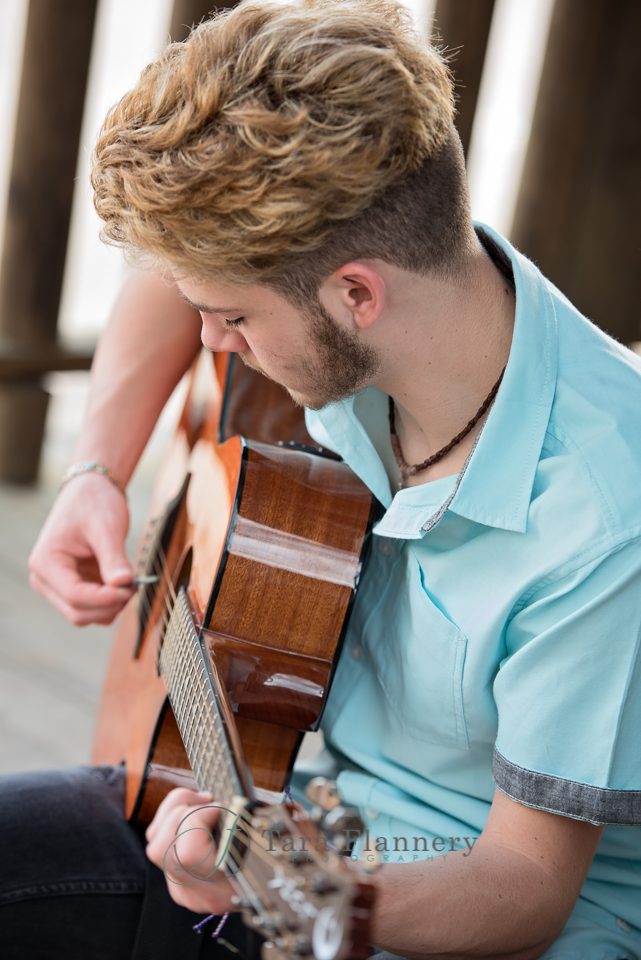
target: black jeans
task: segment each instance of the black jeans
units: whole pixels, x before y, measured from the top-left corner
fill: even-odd
[[[142,836],[123,818],[124,777],[122,768],[84,766],[70,769],[0,776],[0,956],[5,960],[192,960],[196,958],[216,958],[220,960],[259,960],[262,939],[244,927],[236,914],[229,917],[217,941],[211,937],[217,923],[211,922],[199,933],[192,928],[204,918],[176,905],[169,896],[163,874],[145,858]],[[375,960],[394,960],[390,954],[377,954]]]
[[[124,781],[122,770],[109,767],[82,767],[67,770],[17,774],[0,777],[0,954],[4,960],[191,960],[198,957],[226,960],[260,957],[260,938],[244,928],[237,916],[231,915],[220,935],[239,952],[210,937],[215,924],[206,926],[200,934],[191,928],[203,918],[178,906],[169,898],[163,874],[146,859],[141,835],[122,818]]]

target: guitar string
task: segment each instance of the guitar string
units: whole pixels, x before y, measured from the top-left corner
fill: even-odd
[[[237,882],[243,889],[248,900],[253,902],[254,909],[259,913],[265,908],[265,903],[256,889],[258,882],[255,872],[251,868],[243,867],[243,861],[237,857],[232,848],[230,848],[229,858],[236,868],[237,872],[233,872],[226,864],[223,869],[227,877],[232,883]],[[243,818],[241,819],[242,829],[233,835],[267,864],[274,864],[264,846],[264,834],[258,832],[252,824]],[[306,838],[301,834],[304,851]],[[317,865],[319,857],[310,857]],[[254,879],[254,887],[249,882],[249,877]],[[180,868],[185,870],[179,859],[178,861]],[[315,851],[318,856],[320,852],[316,846]],[[249,885],[249,891],[247,890],[245,880]],[[174,842],[181,838],[179,834]],[[201,880],[200,876],[194,878]],[[253,846],[249,845],[253,840]],[[190,875],[195,876],[187,870]],[[255,906],[258,901],[258,908]]]
[[[244,894],[246,899],[253,907],[257,914],[261,914],[265,908],[265,903],[256,889],[259,881],[253,871],[249,870],[242,871],[242,861],[237,860],[234,854],[230,851],[228,859],[232,861],[236,869],[235,873],[226,863],[222,870],[235,890]],[[194,879],[205,882],[208,878],[202,878],[196,875],[182,865],[176,853],[175,855],[180,869]],[[249,880],[248,873],[254,879],[254,887]],[[173,842],[174,846],[180,838],[180,833]],[[169,873],[170,880],[173,874]]]
[[[273,864],[273,860],[270,860],[267,850],[265,850],[260,841],[264,839],[262,835],[257,833],[254,827],[243,820],[243,824],[248,833],[253,834],[249,837],[249,841],[254,840],[253,851],[268,864]],[[315,850],[316,856],[310,856],[315,866],[323,866],[322,859],[327,859],[327,857],[321,858],[321,853],[316,846]],[[239,840],[249,847],[249,843],[242,833]],[[301,834],[303,842],[302,850],[307,850],[305,844],[307,839]],[[251,870],[245,870],[245,874],[249,874],[255,878],[255,873]],[[238,861],[234,860],[235,865],[239,868],[239,876],[242,869],[238,864]],[[340,879],[349,881],[350,877],[343,877]],[[353,901],[350,901],[350,908],[354,906]],[[326,849],[331,849],[329,843]],[[260,901],[263,908],[265,903]],[[333,873],[338,874],[337,869]],[[234,879],[231,875],[229,879]],[[260,900],[260,894],[257,898]]]
[[[264,908],[265,904],[256,890],[258,882],[255,872],[247,866],[243,867],[243,863],[235,854],[232,847],[228,858],[236,868],[236,874],[226,865],[223,870],[231,882],[235,881],[240,884],[248,901],[253,903],[254,908],[259,912]],[[243,820],[243,828],[249,839],[254,841],[253,849],[255,854],[267,864],[273,866],[273,858],[264,847],[264,835],[260,834],[255,828]],[[240,840],[248,847],[248,841],[241,832]],[[305,843],[305,837],[301,836],[303,843]],[[257,909],[256,905],[256,899],[259,905]]]
[[[157,552],[160,562],[160,566],[155,565],[153,572],[159,574],[159,579],[162,585],[166,586],[174,602],[176,601],[176,595],[167,571],[168,569],[165,555],[160,545]],[[173,609],[167,599],[166,593],[163,598],[166,615],[171,616]],[[148,613],[153,605],[153,601],[148,603]],[[163,627],[167,625],[163,614]],[[234,861],[237,867],[239,865]]]
[[[243,861],[237,857],[232,848],[228,858],[237,870],[233,871],[226,863],[222,870],[234,889],[239,890],[244,894],[247,901],[254,909],[258,915],[262,914],[266,907],[266,903],[258,891],[259,882],[254,871],[250,868],[243,866]],[[243,819],[243,829],[235,837],[265,862],[269,864],[274,864],[261,843],[264,839],[263,835],[258,833],[252,825]],[[198,880],[207,879],[198,877],[186,870],[188,874]],[[318,857],[312,857],[313,862],[318,866]],[[180,869],[185,870],[179,860]],[[253,886],[250,880],[250,876],[253,880]],[[180,838],[179,834],[175,842]],[[302,837],[304,843],[306,838]],[[318,848],[315,853],[319,853]]]
[[[150,569],[152,573],[158,576],[159,586],[167,588],[162,593],[162,605],[165,609],[161,613],[160,619],[161,633],[165,630],[172,613],[177,598],[169,574],[166,556],[160,543],[156,553],[157,559]],[[141,603],[143,615],[147,618],[156,601],[159,592],[154,591],[154,595],[150,601],[145,600],[142,605]],[[174,605],[167,598],[168,592]]]
[[[224,869],[230,882],[237,884],[258,913],[263,911],[265,904],[256,890],[257,879],[253,870],[242,867],[242,863],[231,849],[229,858],[236,868],[236,872],[226,865]],[[153,575],[158,575],[159,586],[164,586],[163,597],[164,612],[161,616],[162,630],[164,630],[173,611],[173,607],[166,597],[168,593],[174,605],[177,599],[170,574],[165,553],[159,543],[156,553],[157,560],[152,565],[151,571]],[[250,840],[254,840],[254,852],[265,862],[270,863],[270,859],[260,842],[261,837],[253,827],[246,825]],[[157,596],[157,590],[152,597],[149,601],[145,591],[143,605],[143,614],[147,619]],[[249,845],[242,836],[241,841]],[[251,885],[250,876],[254,882],[254,886]]]
[[[237,838],[267,864],[274,864],[267,851],[262,844],[264,837],[247,821],[243,820],[243,829]],[[258,882],[255,872],[247,867],[243,868],[241,860],[230,850],[229,858],[237,869],[237,873],[232,872],[230,868],[225,865],[224,870],[231,882],[238,881],[244,886],[242,880],[252,876],[255,885],[249,889],[255,894],[254,900],[259,902],[259,912],[265,908],[265,903],[255,889]],[[312,857],[313,862],[318,865],[317,858]],[[301,836],[304,844],[306,838]],[[257,909],[254,902],[254,909]],[[315,853],[319,853],[318,848]],[[253,899],[248,896],[248,900]]]

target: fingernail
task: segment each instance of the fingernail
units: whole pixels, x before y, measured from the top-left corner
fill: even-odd
[[[126,578],[130,583],[133,579],[133,573],[131,569],[123,568],[119,568],[112,571],[108,574],[108,580],[113,581],[119,579]]]

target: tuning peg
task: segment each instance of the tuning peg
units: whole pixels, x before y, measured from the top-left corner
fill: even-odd
[[[333,881],[330,876],[324,873],[320,873],[315,875],[311,878],[310,885],[311,890],[315,893],[323,895],[336,891],[336,885]]]
[[[231,903],[235,906],[242,910],[248,910],[251,908],[251,904],[249,900],[245,897],[237,894],[233,894],[230,898]]]
[[[309,938],[303,935],[296,936],[292,949],[293,954],[297,956],[304,956],[311,955],[312,951],[312,944]]]
[[[286,936],[277,938],[272,942],[265,943],[262,948],[262,960],[269,960],[273,957],[291,958],[292,956],[303,957],[312,955],[312,944],[309,938],[303,935],[288,935]]]
[[[357,838],[363,831],[364,825],[357,808],[353,807],[345,807],[341,805],[334,808],[327,813],[323,822],[323,828],[331,836],[334,846],[342,853],[349,851]]]
[[[330,781],[323,777],[315,777],[308,782],[305,791],[306,796],[312,803],[326,811],[330,811],[337,807],[340,803],[340,799],[335,782]]]

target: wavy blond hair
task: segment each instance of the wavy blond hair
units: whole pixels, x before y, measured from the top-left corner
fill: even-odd
[[[157,266],[168,265],[193,278],[218,276],[230,282],[270,282],[295,298],[312,294],[323,276],[354,256],[377,257],[420,272],[449,265],[460,255],[469,222],[460,144],[453,128],[452,78],[440,54],[417,37],[406,9],[392,0],[244,0],[239,5],[200,24],[183,43],[172,43],[142,74],[138,83],[108,113],[95,148],[92,173],[95,207],[104,224],[102,238]]]

